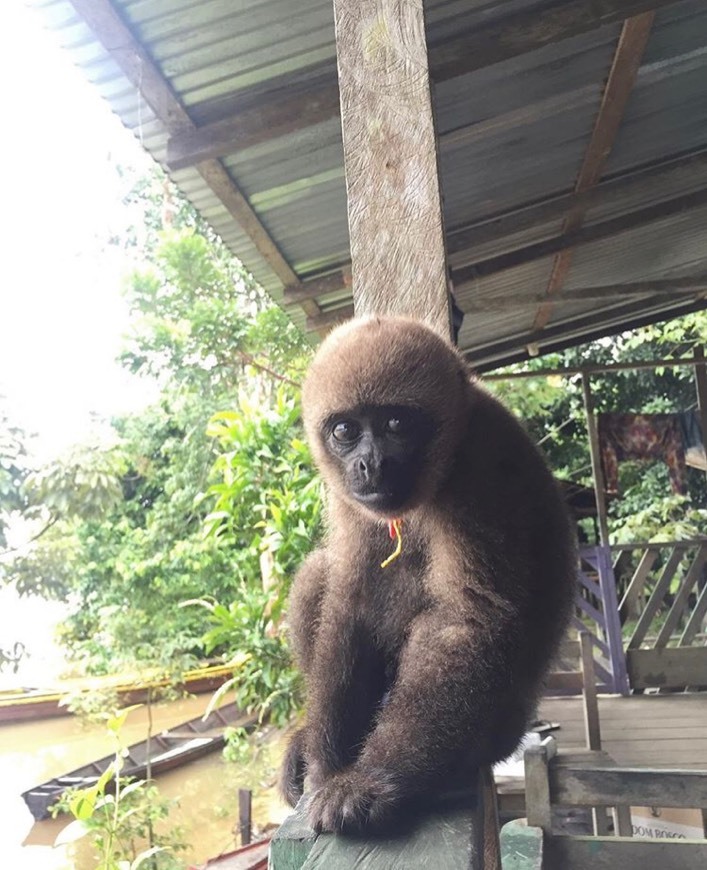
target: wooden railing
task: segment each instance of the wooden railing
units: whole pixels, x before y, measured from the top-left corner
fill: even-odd
[[[575,613],[572,624],[578,631],[590,633],[594,657],[594,669],[597,676],[597,687],[600,691],[624,694],[629,693],[625,657],[622,643],[621,626],[619,620],[616,588],[609,549],[604,546],[581,548]],[[576,690],[581,691],[581,673]]]
[[[612,546],[617,587],[622,591],[619,612],[622,624],[629,678],[632,689],[637,690],[653,687],[672,689],[707,686],[707,647],[703,631],[707,610],[707,538],[677,542]]]

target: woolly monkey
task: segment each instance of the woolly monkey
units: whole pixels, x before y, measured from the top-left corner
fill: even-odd
[[[309,442],[326,487],[327,531],[324,545],[307,557],[294,582],[288,608],[293,653],[306,678],[307,722],[292,738],[283,769],[283,792],[293,805],[302,793],[305,774],[312,793],[307,816],[315,830],[356,830],[386,822],[407,799],[450,783],[453,776],[507,757],[517,746],[532,716],[543,678],[570,616],[576,566],[574,539],[563,500],[541,456],[516,419],[473,380],[460,354],[436,333],[414,320],[384,317],[349,322],[328,336],[314,359],[303,390],[304,419]],[[388,533],[389,525],[402,546],[397,557]]]

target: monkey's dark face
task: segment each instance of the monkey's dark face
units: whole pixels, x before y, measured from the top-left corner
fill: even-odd
[[[420,409],[403,406],[366,406],[331,415],[323,424],[321,435],[326,449],[337,465],[347,493],[358,503],[371,510],[384,516],[391,517],[410,505],[416,494],[417,482],[424,459],[425,450],[433,435],[434,427],[431,419]]]

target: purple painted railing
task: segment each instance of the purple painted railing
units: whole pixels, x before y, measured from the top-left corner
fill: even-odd
[[[573,618],[573,624],[579,631],[588,631],[591,635],[594,651],[594,662],[598,690],[611,693],[629,694],[629,686],[625,656],[623,646],[616,586],[609,547],[593,546],[581,548],[576,601],[576,612]]]

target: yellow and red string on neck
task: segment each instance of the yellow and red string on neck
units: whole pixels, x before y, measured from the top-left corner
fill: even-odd
[[[394,551],[381,564],[381,568],[385,568],[401,555],[402,549],[402,519],[393,519],[388,521],[388,528],[390,537],[392,540],[396,540],[396,546]]]

